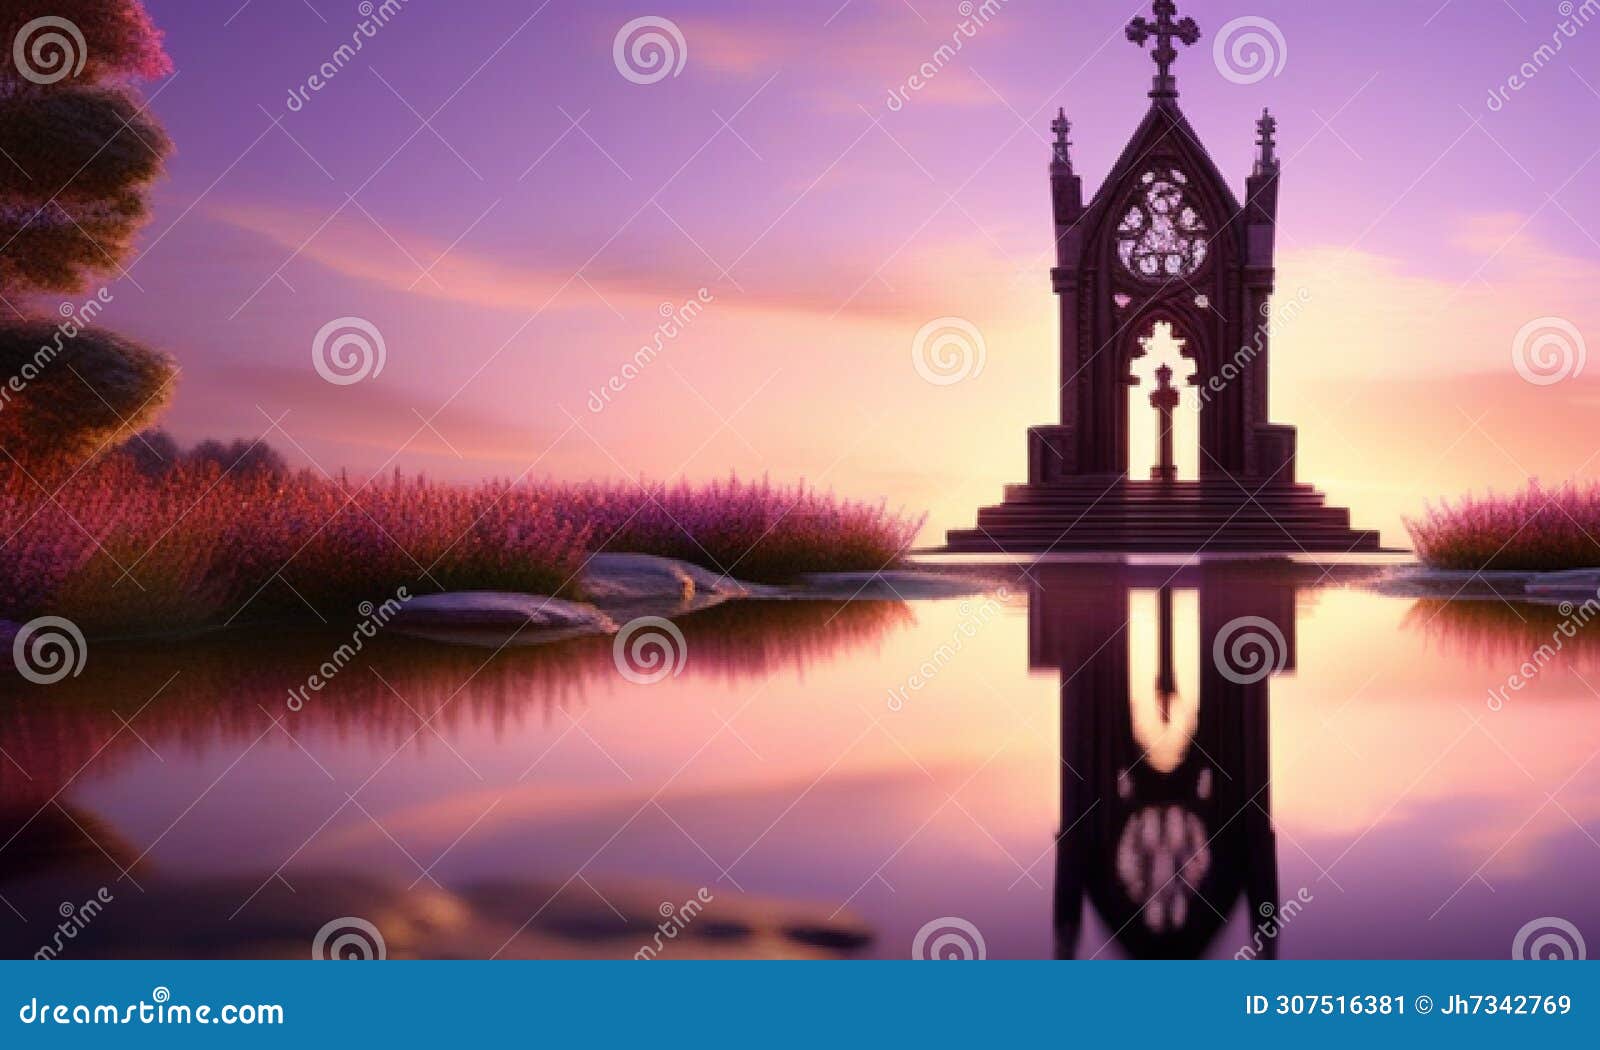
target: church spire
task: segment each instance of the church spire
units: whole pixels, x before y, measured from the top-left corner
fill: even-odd
[[[1052,160],[1054,164],[1063,165],[1070,173],[1071,169],[1070,147],[1072,144],[1069,136],[1072,126],[1071,122],[1065,117],[1064,106],[1058,109],[1058,115],[1051,123],[1051,130],[1054,134],[1053,153]]]
[[[1271,115],[1269,110],[1264,109],[1262,116],[1257,123],[1259,151],[1254,170],[1257,177],[1277,169],[1279,163],[1275,151],[1275,134],[1278,124],[1276,118]]]
[[[1192,17],[1175,20],[1177,9],[1175,0],[1154,0],[1153,11],[1156,17],[1154,23],[1141,16],[1133,19],[1126,28],[1127,39],[1141,47],[1153,37],[1157,43],[1151,54],[1158,68],[1149,97],[1158,100],[1175,99],[1178,95],[1175,77],[1170,70],[1179,54],[1173,44],[1174,39],[1190,47],[1200,39],[1202,33]]]

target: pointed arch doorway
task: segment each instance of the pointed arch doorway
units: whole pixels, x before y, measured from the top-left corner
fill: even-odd
[[[1192,380],[1197,372],[1190,339],[1176,322],[1166,319],[1141,322],[1135,333],[1127,398],[1127,475],[1130,480],[1197,480],[1200,476],[1200,400]]]

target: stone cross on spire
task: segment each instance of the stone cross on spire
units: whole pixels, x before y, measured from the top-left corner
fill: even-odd
[[[1275,134],[1278,126],[1277,119],[1264,108],[1262,116],[1257,125],[1259,154],[1256,162],[1255,171],[1258,176],[1277,166]]]
[[[1062,164],[1070,168],[1071,164],[1069,149],[1072,143],[1068,137],[1072,127],[1071,122],[1065,117],[1064,108],[1058,109],[1058,116],[1052,122],[1050,127],[1055,136],[1053,148],[1053,158],[1056,163]]]
[[[1172,41],[1177,40],[1188,46],[1194,45],[1201,38],[1201,31],[1193,18],[1174,19],[1177,13],[1175,0],[1154,0],[1153,9],[1156,19],[1152,22],[1141,16],[1129,23],[1126,30],[1128,39],[1142,48],[1148,39],[1155,37],[1156,45],[1151,54],[1158,68],[1150,97],[1157,99],[1177,98],[1176,81],[1170,70],[1178,55]]]

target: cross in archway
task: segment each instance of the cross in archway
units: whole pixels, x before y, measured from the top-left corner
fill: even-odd
[[[1163,363],[1156,371],[1157,388],[1150,394],[1150,402],[1157,412],[1159,443],[1159,461],[1151,470],[1152,480],[1166,482],[1175,481],[1177,474],[1174,458],[1173,425],[1173,410],[1180,404],[1181,394],[1172,384],[1173,370]]]
[[[1177,10],[1175,0],[1154,0],[1153,11],[1156,17],[1154,23],[1142,16],[1134,18],[1126,28],[1127,38],[1141,48],[1153,36],[1157,45],[1151,54],[1159,69],[1150,95],[1154,98],[1173,98],[1177,96],[1176,83],[1170,69],[1178,56],[1172,41],[1177,40],[1188,46],[1194,45],[1201,37],[1199,26],[1191,16],[1175,21]]]

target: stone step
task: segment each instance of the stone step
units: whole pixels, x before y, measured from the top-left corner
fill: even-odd
[[[1308,522],[1312,523],[1339,522],[1348,527],[1349,513],[1347,509],[1325,506],[1304,508],[1262,507],[1252,504],[1233,506],[1200,505],[1185,507],[1148,507],[1131,505],[1056,507],[1022,504],[1006,504],[979,509],[979,521],[1004,520],[1030,521],[1043,520],[1069,522],[1077,520],[1140,522],[1160,526],[1167,523],[1185,523],[1235,521]]]
[[[1131,490],[1124,487],[1092,489],[1058,489],[1020,485],[1006,487],[1003,494],[1006,502],[1074,503],[1109,502],[1170,504],[1256,502],[1266,505],[1325,504],[1325,495],[1315,490],[1242,490],[1235,488],[1204,490],[1187,489],[1165,492],[1158,489]]]
[[[1045,535],[1054,536],[1066,534],[1083,537],[1140,538],[1208,537],[1222,534],[1259,537],[1343,535],[1354,531],[1348,525],[1337,523],[1320,523],[1222,522],[1175,525],[1166,527],[1143,524],[1126,525],[1119,523],[1095,522],[998,522],[982,521],[973,527],[962,531],[995,536],[1010,535]]]
[[[987,510],[1004,508],[1021,510],[1033,513],[1059,515],[1074,512],[1133,514],[1150,516],[1166,514],[1187,515],[1214,513],[1230,514],[1242,510],[1258,514],[1295,514],[1314,515],[1345,510],[1322,502],[1278,503],[1259,501],[1195,501],[1182,503],[1108,499],[1097,502],[1087,501],[1010,501],[981,508]]]
[[[1120,479],[1103,476],[1083,476],[1042,483],[1020,484],[1011,487],[1050,491],[1085,490],[1104,491],[1110,488],[1118,487],[1133,491],[1207,491],[1216,489],[1257,492],[1316,492],[1315,486],[1304,482],[1280,482],[1275,480],[1241,477],[1236,479],[1224,477],[1170,482],[1158,482],[1146,479]]]
[[[1327,533],[1296,533],[1292,536],[1234,532],[1230,530],[1217,534],[1150,535],[1131,537],[1125,534],[1041,533],[1007,530],[986,535],[977,530],[958,530],[949,534],[946,550],[956,553],[1023,553],[1109,551],[1144,553],[1231,552],[1316,553],[1370,553],[1382,550],[1378,534],[1370,531],[1335,531]]]
[[[1063,535],[1082,538],[1095,537],[1123,537],[1131,539],[1167,540],[1177,538],[1205,538],[1216,535],[1262,537],[1323,537],[1353,535],[1360,531],[1336,526],[1279,527],[1270,523],[1252,524],[1224,529],[1202,526],[1130,529],[1104,523],[1059,524],[1035,524],[985,525],[980,528],[953,530],[950,535],[987,535],[995,537],[1054,537]]]
[[[1214,478],[1166,483],[1101,477],[1074,478],[1048,484],[1006,486],[1004,503],[979,509],[976,528],[950,531],[947,550],[964,553],[997,552],[1038,553],[1048,551],[1120,551],[1170,553],[1201,551],[1243,551],[1339,553],[1381,551],[1380,537],[1376,532],[1352,529],[1349,510],[1327,504],[1324,493],[1304,483],[1266,484],[1263,480]]]

